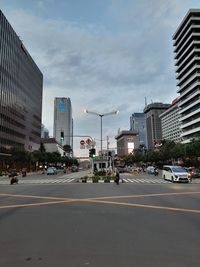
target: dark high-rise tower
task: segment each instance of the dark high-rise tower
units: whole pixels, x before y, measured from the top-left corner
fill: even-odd
[[[0,148],[10,148],[15,147],[28,150],[30,151],[38,149],[40,145],[41,125],[42,103],[43,75],[35,63],[19,38],[3,14],[0,9]]]
[[[161,123],[160,114],[161,114],[170,107],[170,104],[157,103],[153,103],[148,105],[144,108],[144,110],[146,122],[147,139],[147,143],[148,149],[152,149],[154,148],[156,143],[159,143],[162,139],[162,134]]]

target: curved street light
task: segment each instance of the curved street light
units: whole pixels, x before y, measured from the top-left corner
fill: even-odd
[[[102,155],[102,118],[105,116],[111,115],[115,115],[119,113],[119,112],[118,110],[109,112],[107,113],[99,113],[87,110],[86,108],[84,111],[84,113],[86,113],[98,116],[101,118],[101,157]]]

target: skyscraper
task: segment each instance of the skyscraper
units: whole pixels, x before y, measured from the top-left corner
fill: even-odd
[[[0,9],[0,149],[4,148],[9,149],[14,147],[20,149],[24,149],[30,151],[36,150],[40,147],[41,127],[42,101],[43,79],[43,75],[33,60],[23,44],[3,14]]]
[[[147,145],[148,149],[153,149],[156,143],[160,142],[162,139],[161,120],[159,116],[161,114],[167,109],[170,107],[170,104],[157,103],[153,103],[148,105],[144,108],[145,117],[146,121],[147,141]]]
[[[130,118],[130,131],[134,131],[137,132],[137,141],[136,148],[137,148],[141,145],[146,147],[146,131],[145,114],[143,113],[133,113],[131,117]]]
[[[189,142],[196,135],[200,133],[200,9],[190,9],[184,18],[177,30],[173,36],[174,44],[175,60],[176,71],[177,75],[176,77],[178,81],[177,84],[179,88],[177,92],[180,93],[179,101],[179,105],[181,117],[180,119],[182,132],[181,135],[183,142]]]
[[[68,145],[72,146],[72,111],[71,102],[70,98],[64,98],[66,97],[59,98],[61,97],[56,97],[54,100],[54,136],[57,142],[59,142],[63,145]]]

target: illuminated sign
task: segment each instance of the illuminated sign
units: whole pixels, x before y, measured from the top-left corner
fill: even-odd
[[[134,146],[134,142],[129,142],[127,143],[128,151],[129,154],[133,152]]]
[[[65,109],[65,105],[64,100],[60,100],[58,104],[58,108],[60,111],[64,111]]]

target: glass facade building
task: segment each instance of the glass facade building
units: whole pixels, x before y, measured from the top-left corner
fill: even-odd
[[[54,100],[54,138],[55,138],[57,142],[61,143],[63,145],[68,145],[72,147],[72,130],[73,132],[72,125],[72,109],[71,102],[70,98],[61,97],[63,98],[56,97]]]
[[[137,143],[136,148],[139,148],[141,146],[147,147],[146,136],[146,131],[145,114],[143,113],[133,113],[131,117],[130,118],[130,130],[133,131],[137,132]]]
[[[43,76],[41,72],[33,60],[21,41],[3,14],[0,9],[0,148],[4,148],[8,149],[15,147],[29,151],[37,150],[40,146],[41,130],[42,104]]]

